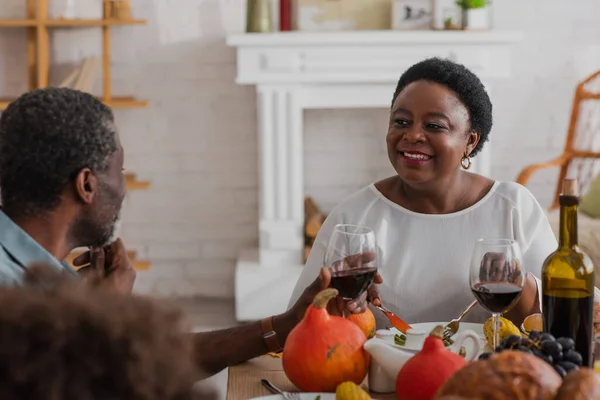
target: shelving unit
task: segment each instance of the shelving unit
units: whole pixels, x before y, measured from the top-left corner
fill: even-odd
[[[98,98],[106,105],[114,109],[130,109],[147,107],[149,102],[145,100],[139,100],[132,96],[113,97],[111,82],[111,28],[128,25],[143,25],[148,22],[144,20],[113,18],[111,9],[112,5],[111,0],[103,0],[103,18],[98,20],[92,19],[51,19],[48,15],[48,0],[26,0],[26,19],[16,19],[0,20],[0,28],[22,28],[27,30],[27,52],[28,86],[29,90],[47,87],[49,83],[50,61],[50,43],[49,34],[52,29],[71,29],[99,27],[102,31],[102,95]],[[125,178],[128,190],[144,190],[150,188],[150,182],[138,181],[135,174],[127,174]],[[135,269],[140,270],[148,270],[152,264],[148,261],[136,260],[136,251],[129,251],[128,255]],[[0,98],[0,110],[4,109],[15,99],[6,98]],[[70,262],[81,252],[75,251],[66,259]]]
[[[112,97],[111,76],[111,28],[128,25],[145,25],[147,20],[125,19],[116,19],[112,17],[111,8],[112,2],[108,0],[103,0],[103,18],[98,20],[82,19],[48,19],[48,0],[26,0],[26,8],[27,18],[21,19],[0,20],[0,28],[26,28],[28,33],[27,47],[28,61],[28,84],[29,90],[48,87],[50,65],[49,34],[52,29],[98,27],[102,29],[102,95],[99,99],[112,108],[142,108],[148,106],[148,101],[139,100],[132,96],[118,97]],[[0,99],[0,109],[4,109],[13,99]]]

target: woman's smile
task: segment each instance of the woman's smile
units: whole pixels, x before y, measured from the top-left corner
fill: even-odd
[[[398,153],[400,157],[402,162],[408,166],[421,166],[426,164],[430,162],[433,157],[424,153],[416,151],[400,151]]]
[[[426,151],[418,150],[415,148],[411,148],[408,146],[404,146],[397,149],[397,157],[399,157],[399,162],[408,166],[420,166],[428,163],[432,160],[433,156],[430,151]]]

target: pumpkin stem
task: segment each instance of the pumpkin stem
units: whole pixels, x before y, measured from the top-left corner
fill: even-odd
[[[443,325],[438,325],[432,330],[429,336],[431,337],[435,337],[441,339],[443,338],[444,330],[444,329]]]
[[[336,297],[338,293],[337,289],[333,288],[328,288],[318,293],[315,297],[312,304],[314,308],[320,309],[324,309],[327,305],[330,300]]]

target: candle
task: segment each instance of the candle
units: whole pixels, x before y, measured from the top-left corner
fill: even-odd
[[[292,22],[291,21],[292,10],[291,9],[291,4],[292,0],[280,0],[280,31],[290,31]]]

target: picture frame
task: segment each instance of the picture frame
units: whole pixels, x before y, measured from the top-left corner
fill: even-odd
[[[434,0],[392,0],[392,29],[399,30],[429,30],[433,27],[434,4]]]
[[[296,29],[300,31],[337,31],[360,30],[387,30],[391,28],[391,19],[390,17],[392,0],[294,0],[295,9]]]

